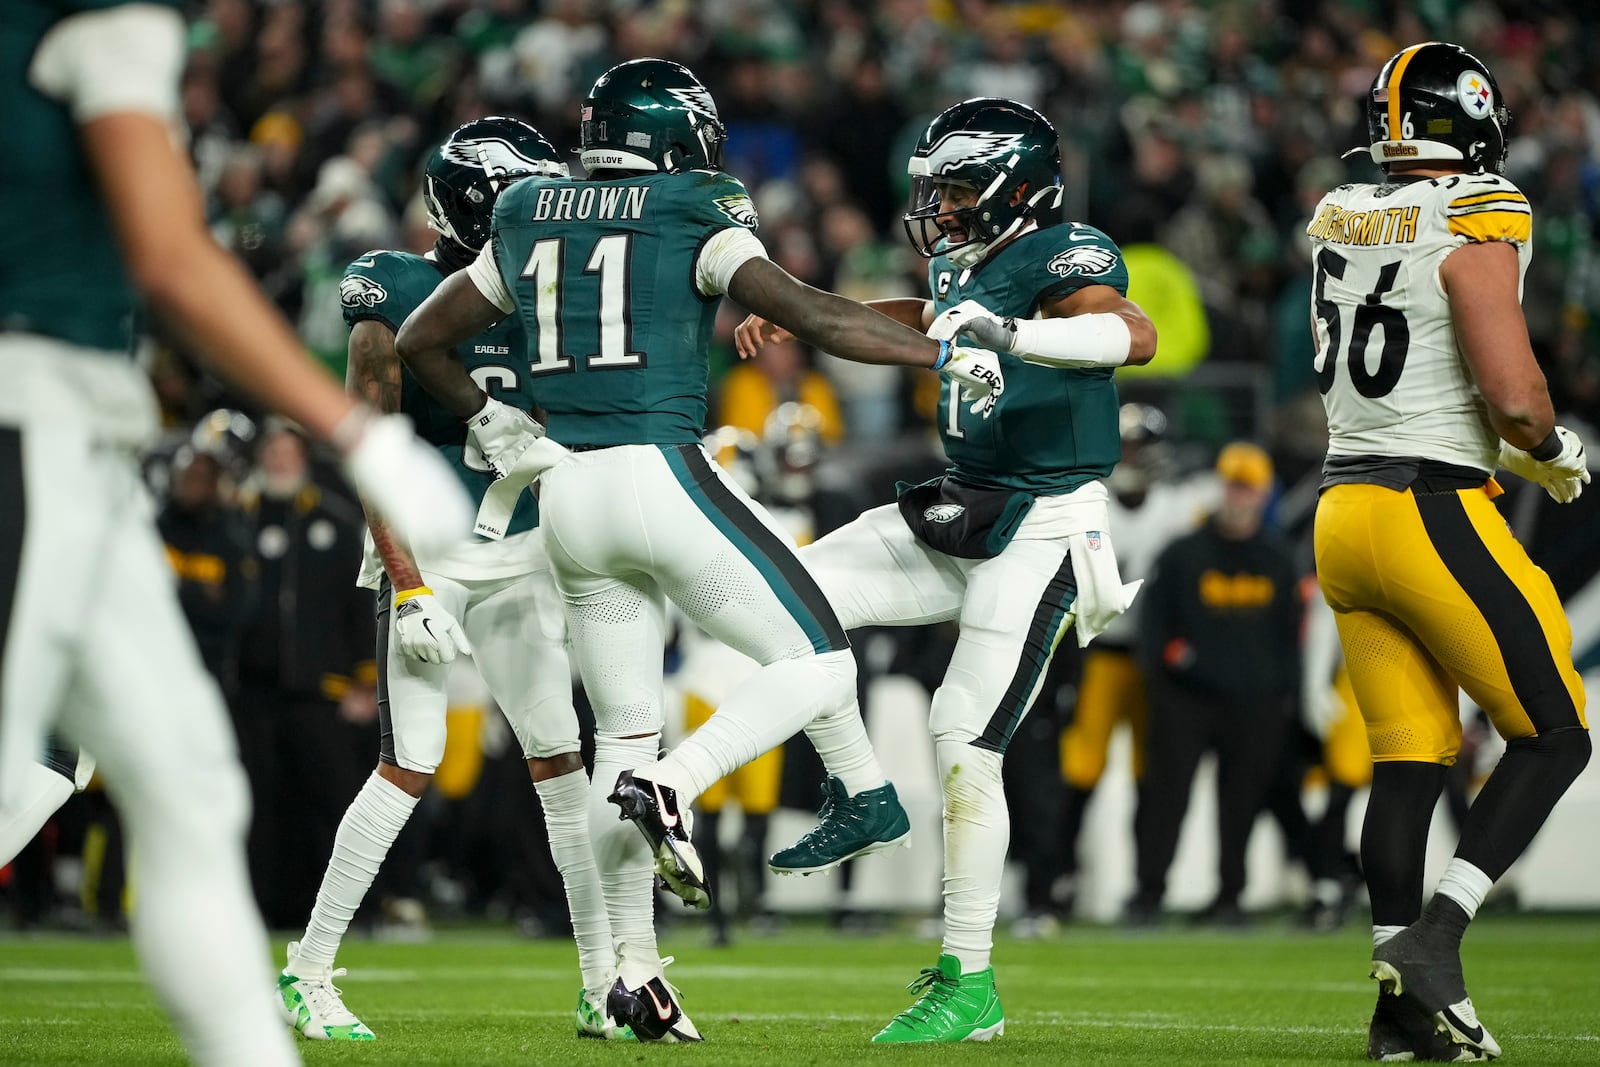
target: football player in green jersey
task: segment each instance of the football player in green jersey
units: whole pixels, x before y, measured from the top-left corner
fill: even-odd
[[[774,520],[722,474],[700,445],[706,422],[707,348],[721,295],[791,326],[810,341],[859,361],[937,368],[962,383],[977,408],[1003,389],[994,354],[938,342],[853,302],[807,287],[770,262],[753,234],[757,214],[742,184],[720,169],[723,129],[710,95],[689,70],[675,63],[649,59],[620,64],[599,79],[582,105],[582,158],[588,181],[530,178],[501,195],[491,241],[469,269],[446,281],[402,326],[398,351],[423,384],[470,426],[472,437],[499,468],[525,480],[542,467],[541,514],[581,673],[597,718],[596,784],[644,834],[623,830],[602,801],[594,814],[595,842],[622,971],[609,999],[614,1016],[642,1038],[695,1038],[662,975],[649,908],[650,860],[675,893],[701,907],[709,903],[701,864],[684,825],[689,803],[706,787],[815,720],[814,740],[840,759],[840,776],[857,792],[873,793],[886,817],[857,852],[897,844],[909,825],[867,742],[855,700],[854,659],[832,610]],[[664,598],[671,598],[698,626],[763,664],[692,738],[654,764],[663,714],[661,661]],[[536,389],[552,437],[572,449],[566,456],[544,445],[527,415],[487,398],[449,348],[509,312],[528,329]]]
[[[616,1033],[602,1012],[616,962],[588,833],[588,779],[581,759],[562,615],[531,493],[516,496],[503,539],[462,544],[446,554],[413,554],[373,505],[366,508],[372,536],[359,583],[379,591],[380,737],[379,764],[343,817],[328,868],[304,935],[291,945],[278,985],[286,1019],[307,1038],[370,1041],[374,1033],[347,1009],[334,983],[334,955],[388,851],[415,808],[445,752],[448,665],[461,653],[470,654],[519,741],[544,810],[553,855],[566,883],[584,980],[576,1017],[580,1035],[606,1037]],[[430,154],[422,187],[430,223],[440,234],[430,254],[370,251],[350,264],[341,283],[343,314],[350,327],[348,389],[382,412],[402,411],[451,466],[473,500],[481,501],[495,478],[466,455],[466,426],[439,407],[404,370],[393,348],[398,327],[446,276],[469,265],[488,237],[494,204],[503,189],[527,174],[567,175],[554,149],[532,126],[513,118],[493,117],[467,122]],[[524,332],[518,320],[506,318],[460,346],[466,369],[505,403],[532,406]]]
[[[1003,1032],[1004,1019],[989,958],[1010,826],[1000,771],[1007,745],[1036,698],[1055,646],[1074,622],[1082,645],[1129,604],[1136,586],[1121,583],[1112,550],[1103,483],[1121,453],[1113,367],[1150,361],[1156,333],[1146,314],[1126,297],[1127,275],[1118,249],[1102,232],[1081,224],[1053,225],[1061,196],[1058,137],[1046,118],[1020,103],[990,98],[965,101],[940,114],[923,134],[908,164],[913,194],[905,225],[915,247],[929,260],[931,300],[895,299],[868,305],[898,321],[945,338],[971,333],[1000,353],[1008,388],[976,419],[946,389],[938,426],[951,466],[943,478],[905,490],[897,503],[870,511],[800,553],[846,627],[959,620],[960,637],[942,685],[933,696],[930,722],[945,799],[945,937],[940,959],[912,984],[919,998],[872,1039],[877,1042],[985,1041]],[[868,813],[829,763],[828,800],[816,828],[770,861],[780,874],[831,869],[850,856]],[[743,356],[789,332],[753,315],[738,327],[736,340]]]
[[[0,122],[27,146],[0,164],[0,512],[0,810],[25,806],[23,767],[41,755],[51,726],[96,755],[139,858],[139,904],[131,918],[142,961],[194,1062],[221,1066],[297,1064],[292,1042],[258,988],[268,949],[246,874],[242,838],[249,799],[226,712],[184,622],[140,479],[136,456],[158,429],[153,390],[133,358],[130,326],[141,303],[233,381],[341,450],[351,478],[415,544],[441,549],[460,538],[468,503],[441,458],[412,437],[404,421],[355,402],[304,356],[300,343],[239,263],[216,244],[206,229],[198,186],[176,130],[186,30],[178,4],[159,0],[9,0],[0,29]]]

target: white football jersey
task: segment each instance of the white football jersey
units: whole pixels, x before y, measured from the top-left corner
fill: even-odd
[[[1490,174],[1461,174],[1441,178],[1341,186],[1323,198],[1307,230],[1313,246],[1314,275],[1312,313],[1317,351],[1315,366],[1329,421],[1329,456],[1419,457],[1494,472],[1500,442],[1459,348],[1439,268],[1451,251],[1471,241],[1507,240],[1517,247],[1520,266],[1518,297],[1532,251],[1531,212],[1526,198],[1506,179]]]

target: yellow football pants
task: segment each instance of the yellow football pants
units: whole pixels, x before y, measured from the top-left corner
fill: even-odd
[[[702,793],[696,804],[701,810],[712,814],[720,812],[730,800],[748,815],[768,815],[777,807],[782,773],[782,746],[769,751],[714,783]],[[715,709],[708,703],[691,694],[685,696],[686,724],[691,733],[710,718]]]
[[[1493,505],[1489,487],[1419,495],[1369,484],[1331,486],[1321,497],[1315,522],[1315,552],[1320,588],[1334,611],[1357,704],[1365,720],[1373,760],[1453,763],[1461,742],[1457,688],[1486,711],[1497,730],[1508,740],[1575,725],[1585,725],[1583,688],[1572,662],[1570,628],[1549,577],[1531,561]]]
[[[1063,779],[1070,786],[1083,790],[1093,789],[1104,772],[1110,738],[1118,722],[1125,719],[1132,729],[1133,751],[1133,769],[1136,780],[1143,777],[1147,720],[1147,706],[1144,684],[1134,656],[1129,651],[1091,648],[1085,656],[1077,703],[1072,722],[1060,735],[1060,756]]]

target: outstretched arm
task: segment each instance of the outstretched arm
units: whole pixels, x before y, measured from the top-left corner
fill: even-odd
[[[486,393],[475,383],[453,349],[505,317],[506,312],[484,297],[466,269],[448,276],[421,305],[408,316],[395,339],[396,352],[421,385],[445,408],[464,421],[482,410],[488,398]]]
[[[401,405],[401,363],[395,351],[395,335],[385,323],[370,319],[358,322],[352,329],[348,345],[347,392],[354,398],[365,401],[378,411],[387,414],[399,412]],[[396,590],[411,590],[424,584],[415,560],[405,544],[371,503],[363,498],[362,503],[373,539],[384,568]]]
[[[734,338],[737,352],[741,359],[749,359],[756,355],[762,347],[791,339],[795,335],[788,330],[756,314],[750,314],[735,330]],[[887,298],[865,302],[864,306],[920,332],[926,332],[934,318],[932,301],[916,298]]]
[[[907,366],[930,369],[940,360],[941,344],[888,315],[858,303],[800,282],[779,266],[764,258],[751,258],[741,265],[728,283],[728,295],[747,310],[782,327],[809,344],[840,357],[860,363]]]

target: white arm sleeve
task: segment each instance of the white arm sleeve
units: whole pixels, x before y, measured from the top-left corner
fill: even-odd
[[[75,121],[81,125],[99,117],[116,112],[144,112],[171,124],[180,118],[178,87],[184,61],[185,21],[176,10],[151,4],[135,3],[73,15],[58,22],[40,41],[29,68],[29,82],[40,92],[67,105]]]
[[[700,294],[708,297],[724,294],[733,276],[744,263],[755,258],[768,258],[763,246],[750,230],[742,227],[729,227],[718,232],[701,247],[695,267],[695,285]]]
[[[1060,318],[1015,320],[1016,330],[1013,352],[1025,362],[1064,368],[1083,368],[1099,366],[1120,366],[1126,362],[1131,350],[1131,333],[1124,318],[1114,313],[1093,313]]]
[[[491,239],[485,242],[479,254],[467,268],[468,275],[482,295],[502,312],[509,313],[515,309],[514,301],[502,278],[494,252],[494,241]]]

